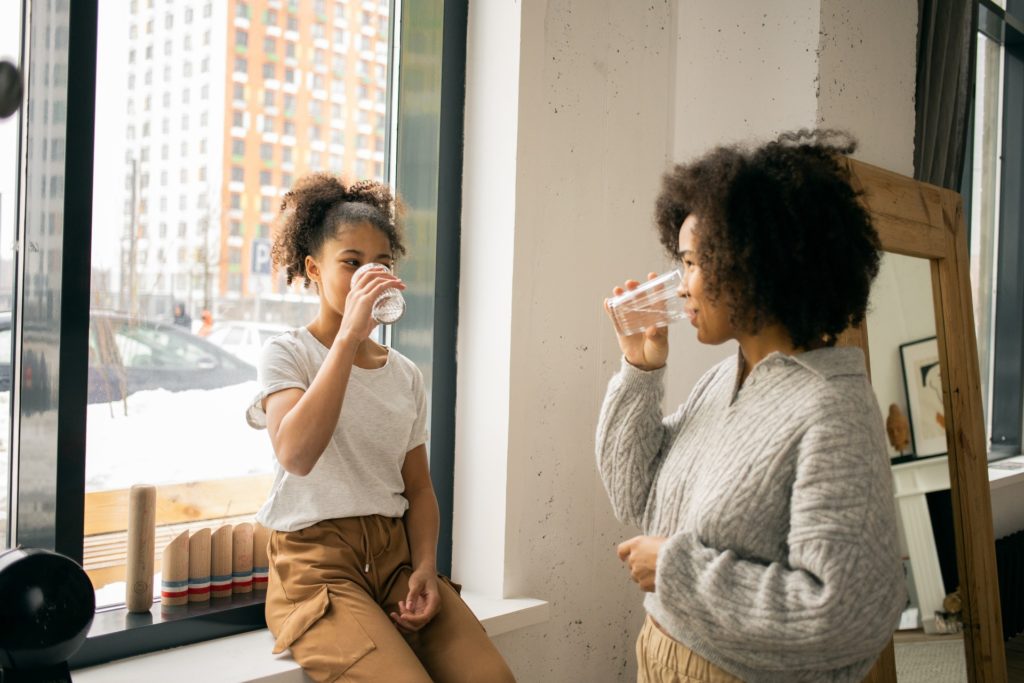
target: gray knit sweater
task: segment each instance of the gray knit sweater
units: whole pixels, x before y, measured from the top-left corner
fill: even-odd
[[[658,556],[655,592],[647,595],[645,609],[670,635],[713,663],[749,682],[862,681],[892,634],[905,601],[890,470],[881,414],[866,374],[862,351],[854,348],[824,348],[794,356],[774,352],[754,367],[741,387],[738,382],[743,359],[723,361],[704,375],[680,409],[666,418],[661,413],[664,369],[645,373],[625,362],[610,383],[599,421],[596,447],[599,470],[619,521],[640,526],[647,535],[669,536]]]

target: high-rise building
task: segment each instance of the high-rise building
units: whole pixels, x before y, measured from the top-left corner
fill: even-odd
[[[388,58],[389,0],[132,0],[129,20],[125,230],[122,242],[122,307],[147,316],[165,316],[177,300],[194,315],[204,307],[235,317],[266,317],[278,303],[297,297],[270,275],[268,256],[273,222],[284,193],[300,175],[317,170],[339,173],[348,179],[384,177]]]

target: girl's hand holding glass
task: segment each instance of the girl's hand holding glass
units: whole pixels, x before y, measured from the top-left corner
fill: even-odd
[[[378,322],[373,317],[374,304],[390,289],[404,290],[407,286],[385,266],[380,263],[377,268],[361,268],[353,274],[350,290],[346,298],[345,309],[338,335],[350,335],[359,340],[367,339]]]

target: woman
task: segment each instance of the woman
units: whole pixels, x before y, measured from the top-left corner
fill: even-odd
[[[304,178],[286,195],[272,253],[275,266],[284,268],[289,285],[296,277],[316,286],[320,311],[311,323],[272,339],[263,350],[259,371],[261,390],[246,413],[251,426],[268,430],[277,461],[273,490],[256,519],[273,530],[269,545],[270,574],[266,603],[267,624],[275,637],[275,653],[288,648],[313,680],[441,682],[514,681],[505,662],[449,581],[435,572],[439,516],[428,468],[426,394],[421,373],[407,357],[372,340],[372,303],[388,288],[404,289],[405,284],[388,270],[369,270],[352,279],[359,266],[373,261],[391,267],[405,251],[395,201],[386,185],[367,180],[348,187],[335,176],[316,174]]]
[[[666,175],[655,213],[663,246],[682,264],[683,280],[678,292],[702,344],[739,343],[738,354],[707,371],[684,405],[667,418],[660,412],[669,339],[664,327],[618,339],[625,361],[608,388],[597,431],[597,464],[618,518],[645,531],[620,545],[617,551],[644,592],[647,618],[637,643],[639,681],[861,681],[891,636],[905,602],[884,426],[860,349],[834,346],[840,332],[862,321],[880,258],[878,237],[836,154],[853,152],[854,143],[833,133],[800,131],[753,150],[722,147]],[[631,280],[613,294],[639,285]]]

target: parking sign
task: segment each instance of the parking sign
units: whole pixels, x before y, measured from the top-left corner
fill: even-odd
[[[258,238],[251,241],[251,270],[252,274],[269,275],[271,272],[271,241],[267,239]]]

